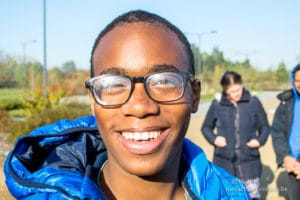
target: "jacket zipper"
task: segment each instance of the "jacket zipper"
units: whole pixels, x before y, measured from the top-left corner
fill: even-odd
[[[243,178],[243,174],[241,166],[240,157],[240,126],[240,117],[239,108],[238,104],[234,107],[236,108],[235,125],[235,151],[236,163],[236,167],[238,172],[238,176],[241,178]]]

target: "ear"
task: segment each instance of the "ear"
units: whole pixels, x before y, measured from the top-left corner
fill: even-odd
[[[193,97],[192,112],[195,113],[198,111],[198,107],[200,102],[201,94],[201,81],[199,79],[195,79],[193,82]]]
[[[95,103],[96,103],[93,96],[92,92],[89,90],[90,105],[91,107],[92,115],[95,116],[95,110],[94,112]]]

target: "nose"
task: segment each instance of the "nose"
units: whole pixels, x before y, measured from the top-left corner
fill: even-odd
[[[159,114],[159,104],[150,98],[145,90],[143,83],[136,83],[131,96],[127,102],[121,106],[122,113],[127,116],[133,116],[139,118],[144,118],[151,115],[155,115]]]

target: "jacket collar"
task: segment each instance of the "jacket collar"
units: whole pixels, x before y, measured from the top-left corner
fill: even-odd
[[[279,100],[285,102],[283,101],[287,101],[293,98],[294,94],[293,95],[293,90],[292,89],[284,91],[277,95],[277,97]]]
[[[75,170],[67,170],[57,167],[43,167],[33,172],[28,171],[22,162],[16,158],[16,154],[26,153],[29,149],[30,139],[45,147],[56,146],[57,144],[67,142],[71,135],[78,134],[85,132],[95,132],[95,135],[98,135],[94,117],[89,117],[84,117],[78,120],[72,121],[61,121],[52,125],[38,129],[30,135],[22,137],[16,145],[16,149],[10,153],[6,160],[4,169],[8,186],[15,197],[19,197],[29,195],[33,193],[41,194],[49,192],[50,189],[58,192],[52,195],[66,195],[72,199],[87,197],[96,197],[94,199],[103,199],[97,185],[93,179],[88,175]],[[225,176],[226,173],[214,167],[207,159],[202,149],[186,138],[184,141],[182,157],[183,166],[182,171],[182,181],[187,191],[192,198],[199,199],[206,195],[210,196],[215,194],[217,200],[220,196],[226,196],[225,190],[218,181],[221,178],[215,176]],[[100,166],[106,159],[104,154],[95,165]],[[77,186],[67,191],[64,185],[70,185],[70,183]],[[212,189],[220,188],[217,192],[213,194],[209,193]],[[231,180],[232,176],[226,176],[224,180]],[[241,187],[240,183],[237,181],[235,185]],[[233,187],[231,181],[228,181],[231,185],[227,187]],[[62,181],[57,181],[59,177]],[[102,146],[103,150],[106,147]],[[208,193],[203,192],[208,190]],[[211,189],[206,190],[207,187]],[[59,174],[64,174],[63,176]]]
[[[243,93],[241,99],[237,102],[239,103],[244,102],[246,102],[250,101],[251,95],[249,91],[244,88],[243,89]],[[230,102],[226,96],[225,92],[222,92],[222,96],[221,99],[220,104],[228,106],[232,106],[233,104]]]

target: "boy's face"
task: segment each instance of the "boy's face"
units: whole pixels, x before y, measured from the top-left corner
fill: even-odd
[[[179,163],[182,147],[182,143],[188,127],[191,113],[197,111],[199,101],[200,87],[200,82],[196,81],[194,88],[188,83],[182,98],[170,104],[164,104],[153,101],[147,94],[142,83],[136,83],[129,99],[125,104],[117,107],[104,107],[97,104],[91,94],[91,105],[96,117],[99,130],[107,148],[109,165],[116,171],[139,176],[146,176],[157,175],[161,173],[167,176],[166,172],[170,173],[175,163]],[[118,73],[127,75],[132,77],[137,76],[145,76],[155,71],[165,69],[157,69],[153,66],[162,65],[171,65],[182,71],[188,71],[188,65],[187,56],[182,43],[177,38],[175,34],[157,25],[142,23],[134,23],[132,24],[126,24],[115,28],[104,36],[98,45],[94,53],[94,66],[95,76],[105,73]]]

